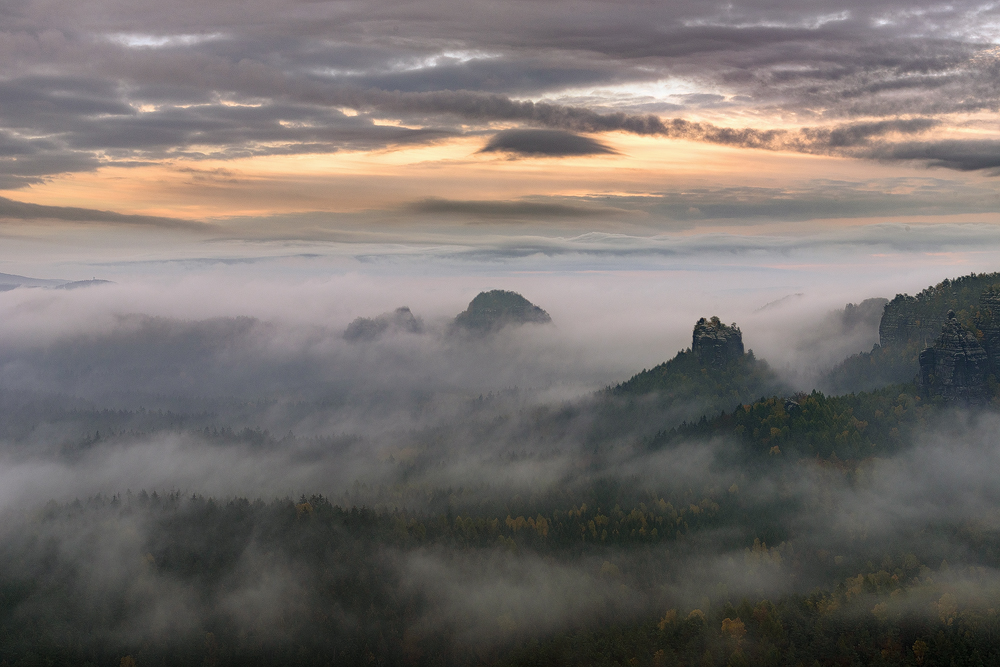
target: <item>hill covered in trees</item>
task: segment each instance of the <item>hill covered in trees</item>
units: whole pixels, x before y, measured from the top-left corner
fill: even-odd
[[[469,304],[467,309],[454,318],[453,330],[463,330],[479,334],[494,332],[506,326],[516,326],[529,323],[545,324],[552,322],[549,314],[517,293],[503,290],[491,290],[477,295]]]
[[[159,459],[165,449],[198,458],[183,465],[221,459],[239,470],[292,468],[302,481],[310,468],[349,469],[358,481],[341,493],[264,497],[147,488],[36,504],[3,517],[0,544],[0,665],[288,665],[345,664],[460,665],[909,665],[992,664],[999,659],[1000,534],[993,499],[1000,496],[994,435],[1000,419],[987,403],[968,409],[927,392],[913,380],[845,393],[795,392],[745,346],[740,328],[712,316],[694,324],[691,346],[664,363],[595,394],[551,405],[522,401],[517,391],[449,403],[447,420],[365,436],[296,437],[251,427],[255,417],[278,408],[272,403],[241,404],[233,413],[109,410],[55,396],[0,392],[4,464],[29,475],[32,467],[76,471]],[[944,282],[919,297],[898,297],[885,308],[883,343],[864,363],[879,366],[878,351],[923,350],[923,327],[942,327],[925,321],[942,305],[969,303],[954,318],[986,350],[994,331],[992,277]],[[526,300],[500,295],[467,310],[487,322],[542,321]],[[392,329],[392,315],[359,323],[360,338]],[[330,398],[317,406],[293,405],[308,416],[335,410]]]
[[[689,417],[697,419],[700,415],[714,415],[737,404],[755,400],[761,397],[789,391],[765,361],[756,358],[751,350],[745,352],[740,329],[735,324],[725,325],[717,316],[707,319],[702,317],[694,327],[691,347],[678,353],[671,359],[651,369],[642,371],[626,381],[608,389],[606,393],[613,397],[634,399],[645,396],[651,397],[658,405],[692,406],[686,412]]]
[[[954,311],[958,322],[973,332],[981,340],[991,325],[993,304],[988,295],[985,303],[982,297],[1000,286],[1000,273],[972,274],[953,279],[947,279],[914,295],[898,294],[885,306],[879,329],[880,342],[873,350],[854,355],[841,363],[827,374],[822,383],[830,393],[844,393],[869,389],[889,384],[914,382],[919,372],[919,354],[936,340],[948,318],[948,311]]]

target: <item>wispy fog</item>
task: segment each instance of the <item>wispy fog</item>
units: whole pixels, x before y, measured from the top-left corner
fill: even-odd
[[[316,493],[345,508],[364,507],[387,539],[345,532],[322,575],[377,597],[385,590],[406,608],[407,647],[423,646],[435,636],[474,651],[538,635],[671,609],[708,609],[730,599],[808,591],[863,569],[906,562],[953,568],[935,576],[969,599],[1000,581],[976,544],[1000,529],[995,415],[951,413],[898,453],[845,466],[811,459],[747,461],[726,437],[691,438],[657,449],[650,437],[704,413],[704,406],[642,398],[620,399],[597,393],[686,349],[697,317],[717,315],[742,327],[744,342],[794,389],[810,391],[824,369],[876,342],[884,280],[827,282],[825,270],[777,268],[743,261],[733,268],[525,274],[513,271],[455,277],[354,273],[264,278],[216,267],[178,279],[127,276],[73,290],[21,287],[0,293],[0,505],[8,556],[29,560],[46,544],[55,577],[71,571],[80,618],[128,607],[136,613],[102,623],[100,631],[139,642],[194,636],[210,624],[228,624],[280,644],[286,620],[313,627],[315,565],[292,552],[275,551],[269,526],[322,509],[304,501]],[[514,289],[552,315],[552,324],[509,325],[488,336],[469,336],[448,325],[477,293],[489,289]],[[648,521],[670,540],[616,549],[600,533],[610,515],[614,521]],[[185,560],[215,534],[225,536],[224,567],[207,579],[185,574]],[[326,622],[347,634],[368,626],[359,596],[323,602]],[[584,515],[579,549],[545,550],[546,530],[574,512]],[[389,323],[371,336],[344,335],[358,318]],[[522,529],[543,546],[529,550],[502,532]],[[444,526],[469,543],[421,540]],[[186,522],[207,522],[209,532],[185,531]],[[755,288],[744,287],[750,273],[767,278]],[[414,317],[396,326],[400,306]]]
[[[439,268],[435,275],[414,275],[412,266],[317,276],[318,259],[272,265],[212,265],[177,276],[168,271],[151,275],[111,274],[115,281],[73,290],[19,288],[0,293],[0,386],[8,409],[5,450],[17,453],[17,478],[36,495],[81,496],[149,487],[224,494],[340,492],[361,474],[350,461],[369,463],[402,450],[428,452],[427,441],[441,440],[444,451],[436,483],[461,483],[464,469],[475,483],[518,472],[502,453],[553,454],[534,474],[558,480],[571,453],[586,445],[593,393],[667,360],[690,345],[691,327],[699,317],[716,315],[743,328],[744,343],[797,389],[811,391],[819,374],[849,354],[869,350],[876,340],[880,302],[864,300],[895,295],[873,291],[889,283],[885,275],[830,283],[827,266],[782,266],[743,258],[725,265],[723,256],[713,255],[658,270],[526,273],[502,268],[457,279]],[[553,324],[507,327],[487,337],[465,336],[450,330],[450,322],[480,290],[514,289],[551,314]],[[267,464],[257,465],[242,452],[203,444],[193,429],[260,429],[279,439],[291,433],[299,444],[268,449]],[[359,317],[370,320],[407,306],[420,328],[392,326],[369,339],[344,336]],[[58,454],[103,430],[101,438],[117,437],[107,454],[103,445],[76,453],[72,462]],[[689,414],[681,410],[644,419],[646,431],[669,427]],[[347,454],[304,442],[311,438],[351,441]],[[127,432],[177,430],[148,442]],[[130,415],[111,419],[103,410],[128,410]],[[547,436],[536,429],[539,418],[551,422]],[[6,502],[15,502],[19,493],[6,486]],[[159,423],[151,415],[158,410],[171,413]],[[78,475],[76,466],[88,466],[92,473]]]

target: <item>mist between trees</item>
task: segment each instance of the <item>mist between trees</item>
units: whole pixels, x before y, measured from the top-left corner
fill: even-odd
[[[698,362],[689,349],[628,382],[599,384],[568,399],[537,380],[567,361],[544,341],[560,331],[550,323],[501,328],[487,336],[462,336],[430,316],[420,330],[388,329],[370,340],[344,340],[342,326],[293,331],[278,321],[219,318],[199,322],[131,315],[87,334],[72,330],[40,343],[12,335],[2,347],[0,406],[0,659],[9,664],[651,664],[811,664],[835,659],[873,664],[934,664],[953,658],[987,664],[997,656],[998,528],[996,414],[939,403],[909,383],[836,398],[806,391],[792,374],[748,354],[723,372]],[[873,324],[848,322],[858,312],[848,308],[800,329],[799,340],[813,340],[823,325],[834,336],[871,341]],[[499,369],[493,390],[483,379]]]

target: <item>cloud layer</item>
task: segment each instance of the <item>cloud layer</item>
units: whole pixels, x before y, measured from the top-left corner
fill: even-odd
[[[998,110],[998,11],[996,5],[845,1],[820,8],[796,2],[739,2],[724,7],[693,2],[621,5],[575,0],[554,4],[525,0],[501,17],[490,3],[418,2],[401,9],[397,3],[329,4],[171,2],[169,7],[98,0],[86,3],[23,1],[0,10],[0,58],[5,74],[0,83],[0,187],[17,188],[59,173],[85,171],[124,161],[309,153],[425,144],[502,124],[571,132],[628,132],[745,147],[829,153],[893,161],[911,161],[958,170],[992,170],[998,167],[997,143],[987,118]],[[536,134],[528,153],[554,155],[606,152],[585,140]],[[523,152],[527,134],[499,134],[485,148]]]

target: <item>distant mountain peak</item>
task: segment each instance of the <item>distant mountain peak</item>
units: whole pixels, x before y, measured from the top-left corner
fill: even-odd
[[[548,313],[516,292],[501,290],[493,290],[479,293],[470,303],[467,309],[456,317],[453,323],[454,328],[483,334],[498,330],[508,325],[520,325],[528,323],[551,323],[551,318]]]
[[[358,317],[348,325],[342,337],[349,341],[373,341],[389,331],[420,334],[424,332],[422,318],[415,317],[409,308],[404,306],[388,313],[384,313],[373,318]]]

